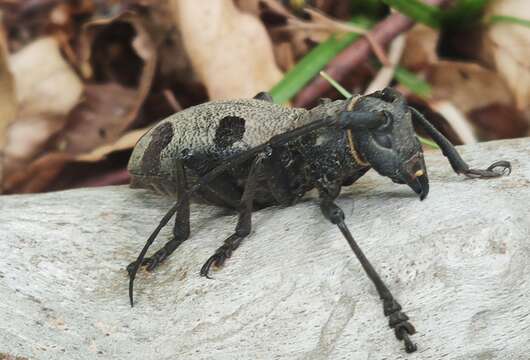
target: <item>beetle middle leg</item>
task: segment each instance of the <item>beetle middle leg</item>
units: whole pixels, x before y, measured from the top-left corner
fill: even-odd
[[[185,197],[182,202],[180,202],[175,219],[175,223],[173,229],[173,238],[169,241],[161,248],[155,252],[151,257],[145,257],[142,261],[141,266],[146,266],[146,271],[152,271],[180,246],[190,236],[190,199]],[[178,160],[176,163],[177,197],[185,193],[188,187],[185,169],[182,161]],[[128,265],[127,268],[129,275],[137,266],[136,261]]]
[[[394,329],[396,339],[405,341],[405,348],[408,354],[417,350],[416,345],[411,341],[409,336],[416,332],[414,326],[410,323],[407,315],[401,311],[401,305],[397,302],[392,294],[377,272],[366,257],[359,246],[354,239],[344,221],[344,212],[333,201],[330,197],[325,196],[321,196],[321,200],[320,207],[323,214],[329,221],[338,226],[341,232],[346,239],[368,276],[375,286],[383,304],[384,315],[389,318],[389,326]]]
[[[251,232],[251,219],[257,179],[257,167],[260,166],[261,158],[259,155],[258,157],[251,166],[245,188],[238,207],[239,213],[238,223],[237,224],[234,233],[225,240],[222,246],[218,248],[212,256],[205,262],[200,271],[200,275],[209,278],[208,274],[211,266],[222,266],[226,260],[226,259],[231,257],[233,251],[238,248],[242,241]]]

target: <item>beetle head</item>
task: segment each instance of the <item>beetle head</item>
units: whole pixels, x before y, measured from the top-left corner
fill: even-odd
[[[360,98],[354,105],[353,111],[377,112],[383,114],[382,120],[372,127],[353,132],[353,136],[356,150],[363,159],[380,174],[391,178],[393,182],[409,185],[419,196],[422,201],[427,196],[429,188],[428,178],[421,145],[415,134],[412,122],[412,115],[403,96],[398,92],[390,88],[385,89]]]

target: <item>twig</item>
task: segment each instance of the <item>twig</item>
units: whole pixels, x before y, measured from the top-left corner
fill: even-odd
[[[339,82],[344,80],[355,68],[366,60],[371,53],[372,47],[366,36],[360,39],[348,47],[329,63],[325,70],[329,75]],[[371,38],[381,46],[384,47],[399,34],[409,29],[414,25],[414,21],[398,12],[389,16],[377,24],[370,33]],[[301,107],[308,106],[324,94],[330,89],[330,85],[324,78],[318,77],[303,90],[299,94],[295,100],[294,106]],[[427,0],[426,2],[432,5],[441,5],[446,3],[450,0]]]
[[[375,77],[366,89],[364,94],[369,94],[375,91],[380,90],[387,86],[392,80],[396,67],[399,63],[401,57],[403,53],[405,46],[405,35],[401,33],[397,38],[393,40],[389,48],[389,55],[388,53],[389,62],[383,66]]]
[[[293,16],[288,17],[288,25],[281,28],[284,30],[301,30],[323,31],[330,34],[337,33],[346,33],[351,32],[361,34],[365,36],[378,60],[386,66],[389,62],[384,50],[372,36],[368,30],[350,23],[336,20],[329,17],[316,9],[305,7],[303,10],[311,16],[312,22],[301,20]]]
[[[183,107],[182,106],[178,101],[171,90],[167,89],[165,89],[164,91],[163,89],[163,94],[166,100],[173,110],[176,112],[182,111]]]

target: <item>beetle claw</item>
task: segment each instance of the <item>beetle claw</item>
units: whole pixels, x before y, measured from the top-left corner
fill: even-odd
[[[132,274],[136,272],[138,267],[136,261],[135,261],[133,262],[132,262],[128,265],[127,265],[126,269],[130,278],[132,275]]]
[[[486,169],[468,169],[463,172],[467,177],[474,178],[491,178],[510,175],[511,171],[511,166],[510,162],[506,161],[497,161],[492,164]],[[500,171],[495,169],[500,169]]]
[[[217,257],[218,255],[217,253],[213,255],[205,262],[200,271],[200,275],[209,279],[213,279],[209,276],[210,267],[211,269],[212,264],[217,261]]]
[[[219,268],[223,266],[227,258],[231,258],[232,250],[227,247],[223,246],[217,250],[218,251],[207,260],[201,268],[200,275],[209,279],[213,279],[208,275],[212,265]]]

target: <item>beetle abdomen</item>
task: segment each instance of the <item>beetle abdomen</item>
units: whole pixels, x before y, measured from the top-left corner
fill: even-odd
[[[302,109],[293,109],[261,100],[250,99],[226,101],[215,101],[191,107],[168,117],[148,131],[138,142],[133,151],[129,162],[128,169],[132,177],[131,186],[138,187],[152,187],[153,183],[160,187],[162,182],[173,181],[175,178],[173,172],[175,160],[183,158],[187,153],[194,152],[205,154],[211,153],[218,159],[222,159],[228,156],[248,149],[266,142],[273,136],[303,125],[307,121],[306,110]]]

